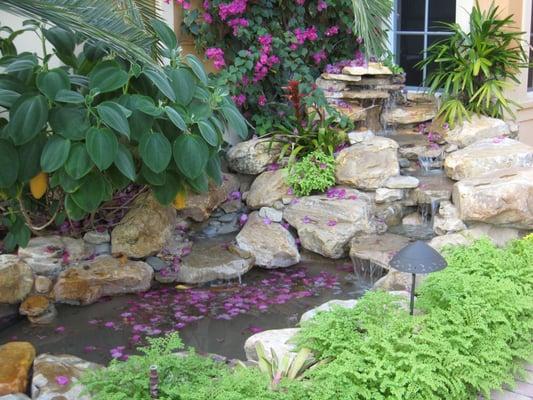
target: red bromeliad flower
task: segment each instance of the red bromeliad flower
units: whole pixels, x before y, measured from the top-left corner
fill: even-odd
[[[290,102],[295,111],[295,115],[299,126],[301,126],[300,123],[303,119],[303,109],[302,104],[303,94],[301,93],[299,88],[300,82],[295,80],[290,80],[287,86],[283,89],[287,92],[286,97]]]

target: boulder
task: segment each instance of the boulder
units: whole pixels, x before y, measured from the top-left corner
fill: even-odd
[[[382,137],[374,137],[362,142],[351,146],[341,151],[338,155],[336,161],[336,179],[338,183],[352,186],[361,189],[376,189],[383,186],[390,177],[399,175],[399,165],[397,153],[398,145],[395,141]]]
[[[300,255],[294,238],[289,231],[280,224],[261,218],[257,212],[253,212],[249,216],[248,220],[241,231],[236,238],[237,246],[241,249],[250,252],[255,258],[255,264],[262,267],[271,268],[288,267],[297,264],[300,260]]]
[[[436,201],[451,200],[454,182],[443,174],[429,174],[427,175],[417,176],[420,182],[418,187],[411,191],[409,198],[413,201],[413,205],[420,204],[430,204]]]
[[[98,364],[92,363],[71,355],[53,355],[44,353],[40,355],[35,359],[33,371],[33,377],[31,385],[32,400],[90,400],[91,396],[80,394],[85,389],[79,382],[79,378],[87,371],[103,368]]]
[[[115,254],[122,254],[132,258],[143,258],[157,253],[162,249],[174,230],[176,222],[176,210],[171,206],[163,206],[150,194],[144,194],[135,200],[132,207],[117,226],[113,230],[111,235],[112,239],[112,252]]]
[[[394,107],[390,110],[386,111],[382,116],[384,122],[388,125],[398,125],[417,124],[434,119],[437,113],[437,108],[435,103],[426,102],[424,103],[411,103]]]
[[[146,291],[150,288],[153,272],[153,268],[143,262],[118,259],[110,256],[105,256],[69,269],[60,274],[53,290],[54,299],[59,302],[84,305],[93,303],[101,297]]]
[[[387,67],[380,63],[376,62],[370,62],[365,66],[347,66],[343,68],[342,73],[346,75],[358,76],[369,75],[393,75],[392,71]]]
[[[510,169],[497,171],[478,178],[465,179],[455,184],[453,191],[453,201],[459,212],[459,218],[464,221],[471,222],[481,222],[521,229],[533,229],[533,168],[526,169]]]
[[[254,258],[251,254],[246,258],[236,254],[230,247],[232,246],[220,239],[204,239],[193,244],[191,253],[183,258],[179,267],[176,281],[191,284],[203,283],[221,279],[232,279],[239,278],[251,269],[254,264]]]
[[[361,121],[365,121],[367,117],[367,109],[357,104],[349,102],[332,99],[330,99],[330,106],[342,115],[343,115],[353,122]]]
[[[375,233],[375,226],[372,219],[373,209],[371,199],[363,193],[353,189],[336,188],[328,194],[303,197],[294,202],[284,210],[284,218],[289,224],[297,229],[302,246],[306,249],[330,258],[340,258],[345,255],[349,242],[356,234]]]
[[[390,269],[388,273],[373,284],[373,289],[377,289],[392,292],[394,291],[409,292],[410,294],[412,282],[412,274],[408,273],[401,272],[394,269]],[[417,274],[416,277],[415,288],[418,288],[420,284],[424,281],[428,274]]]
[[[248,193],[246,201],[249,208],[256,209],[263,207],[271,207],[278,201],[283,201],[283,199],[288,199],[289,201],[294,197],[290,188],[286,181],[287,173],[287,169],[279,169],[275,171],[268,171],[264,172],[255,179]]]
[[[265,354],[268,359],[272,358],[271,353],[273,350],[280,360],[285,354],[295,355],[296,345],[291,342],[299,331],[299,328],[289,328],[285,329],[268,330],[255,334],[247,339],[245,343],[244,348],[247,360],[252,361],[258,361],[258,357],[256,349],[256,345],[259,341],[263,346],[265,350]]]
[[[14,304],[23,300],[30,292],[32,288],[34,279],[32,271],[27,264],[16,256],[5,254],[0,256],[0,303],[5,303]]]
[[[477,116],[475,115],[471,117],[471,121],[465,121],[462,125],[450,130],[444,130],[441,134],[443,138],[447,143],[454,144],[461,148],[465,147],[482,139],[494,138],[504,136],[509,136],[511,133],[508,125],[505,121],[485,116]]]
[[[370,130],[369,129],[365,130],[353,131],[348,133],[348,137],[350,142],[350,144],[354,144],[363,142],[371,138],[375,137],[375,134]]]
[[[403,225],[408,225],[415,226],[422,225],[425,223],[423,219],[421,214],[418,212],[413,212],[403,217],[402,222]]]
[[[446,157],[444,165],[446,173],[449,177],[455,180],[461,180],[467,178],[475,178],[496,170],[511,168],[529,168],[533,167],[533,147],[509,138],[503,139],[489,139],[481,140],[451,154]]]
[[[389,263],[393,256],[400,250],[409,244],[410,240],[406,237],[390,233],[386,233],[382,235],[373,235],[357,236],[350,242],[350,258],[355,262],[358,260],[367,260],[374,264],[386,269],[390,269]]]
[[[266,170],[268,166],[276,161],[280,151],[280,145],[272,144],[269,139],[254,139],[238,143],[231,148],[227,153],[227,160],[230,168],[236,172],[246,174],[256,175]]]
[[[375,199],[376,203],[381,203],[397,201],[403,199],[404,195],[404,191],[401,189],[378,188],[375,193]]]
[[[189,193],[186,200],[185,207],[179,210],[182,217],[187,217],[199,222],[207,220],[215,209],[227,200],[229,199],[231,193],[239,191],[240,183],[234,174],[223,174],[223,183],[219,186],[211,182],[207,193]]]
[[[45,294],[49,293],[52,288],[53,283],[51,279],[45,276],[38,275],[35,277],[34,288],[35,286],[35,291],[40,294]]]
[[[283,212],[274,208],[268,207],[262,207],[259,211],[259,216],[264,219],[269,220],[272,222],[282,222],[283,216]]]
[[[300,324],[309,320],[313,319],[318,313],[323,312],[328,312],[336,308],[346,308],[350,309],[355,307],[359,301],[354,299],[346,300],[338,300],[334,299],[327,302],[319,306],[314,308],[307,311],[301,316],[300,320]]]
[[[92,252],[90,248],[83,240],[55,235],[53,236],[45,236],[35,237],[31,239],[26,247],[19,247],[18,254],[26,263],[36,274],[54,277],[58,275],[69,263],[81,261],[91,256]]]
[[[394,176],[386,180],[384,185],[386,188],[393,189],[410,189],[417,188],[420,182],[418,178],[411,176]]]
[[[361,81],[362,77],[361,76],[357,76],[341,74],[323,73],[321,76],[322,79],[329,80],[334,80],[339,81],[350,82],[352,83]]]
[[[27,342],[8,342],[0,347],[0,396],[10,394],[27,392],[26,391],[30,370],[36,354],[36,351],[32,344]]]
[[[40,295],[32,295],[25,299],[20,306],[19,309],[20,314],[29,316],[33,317],[41,315],[46,312],[50,305],[50,301],[47,297]]]
[[[437,235],[444,235],[448,233],[453,233],[467,229],[464,223],[459,217],[459,213],[455,206],[449,201],[442,201],[440,204],[438,213],[434,216],[433,223],[433,229]]]
[[[90,244],[98,245],[110,242],[111,241],[111,237],[108,231],[106,230],[102,231],[92,230],[94,231],[89,231],[84,234],[83,239],[86,242]]]

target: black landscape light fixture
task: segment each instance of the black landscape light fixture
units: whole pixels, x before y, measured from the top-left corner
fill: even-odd
[[[446,260],[434,249],[424,242],[420,241],[416,241],[415,243],[410,244],[399,251],[391,260],[389,264],[391,267],[401,272],[410,273],[412,274],[412,281],[410,305],[410,314],[413,315],[414,309],[415,286],[416,282],[416,274],[425,274],[438,271],[444,269],[447,265]]]

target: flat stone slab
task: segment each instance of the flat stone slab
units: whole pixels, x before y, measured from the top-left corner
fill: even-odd
[[[392,71],[387,67],[380,63],[374,62],[370,62],[365,66],[347,66],[342,69],[343,74],[356,76],[371,75],[393,75]]]
[[[360,76],[356,76],[344,74],[339,74],[323,73],[321,76],[322,79],[329,80],[341,81],[350,82],[356,82],[361,81],[362,77]]]
[[[386,269],[389,269],[389,263],[392,258],[397,252],[410,243],[409,239],[403,236],[390,233],[386,233],[382,235],[375,235],[357,236],[353,238],[350,244],[350,257],[353,261],[358,260],[367,260]]]
[[[339,300],[335,299],[327,302],[319,306],[314,308],[307,311],[302,315],[300,319],[300,323],[302,323],[312,319],[319,313],[323,312],[327,312],[332,310],[336,308],[354,308],[357,304],[358,301],[354,299],[344,300]]]
[[[192,247],[191,253],[183,258],[178,272],[176,281],[190,284],[203,283],[221,279],[234,279],[243,275],[253,267],[255,259],[251,255],[247,258],[241,257],[230,250],[231,248],[230,244],[219,238],[205,239],[194,243]]]
[[[299,331],[299,328],[288,328],[286,329],[269,330],[258,333],[248,338],[245,343],[244,348],[247,360],[252,361],[258,361],[258,357],[256,349],[256,345],[259,341],[263,346],[265,350],[265,355],[268,359],[272,360],[272,351],[274,351],[278,358],[282,358],[286,353],[295,354],[294,351],[296,347],[291,341]]]
[[[511,134],[509,126],[506,122],[500,119],[491,118],[486,116],[479,116],[475,115],[471,117],[471,121],[464,121],[463,125],[458,126],[451,130],[445,130],[441,133],[444,139],[447,143],[454,144],[461,148],[465,147],[482,139],[493,138],[508,136]]]
[[[383,115],[383,119],[386,124],[393,125],[400,124],[404,125],[413,124],[417,124],[434,119],[437,113],[437,108],[435,103],[413,103],[402,106],[397,106]]]

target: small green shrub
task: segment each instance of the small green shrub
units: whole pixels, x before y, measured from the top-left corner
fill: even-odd
[[[417,65],[421,67],[429,66],[434,69],[428,76],[427,85],[432,93],[442,90],[442,101],[438,115],[451,126],[470,118],[473,113],[486,115],[502,119],[505,113],[513,114],[512,107],[519,105],[507,98],[504,92],[514,83],[520,83],[518,77],[522,68],[527,68],[529,64],[522,37],[523,33],[513,28],[514,22],[511,16],[502,18],[498,7],[493,4],[487,11],[482,11],[477,1],[470,15],[469,32],[465,32],[458,23],[444,24],[444,29],[449,30],[451,35],[429,47],[427,57]]]
[[[334,157],[326,154],[321,151],[316,151],[309,154],[289,167],[289,173],[287,179],[288,183],[291,187],[296,195],[301,196],[306,196],[315,191],[323,192],[335,184],[335,161]]]

